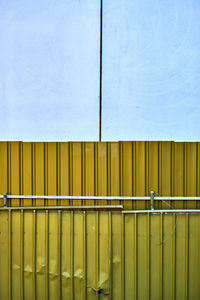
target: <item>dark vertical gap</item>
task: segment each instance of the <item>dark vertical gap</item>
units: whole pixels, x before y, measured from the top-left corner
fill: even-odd
[[[97,196],[97,192],[96,177],[96,143],[94,143],[94,150],[93,148],[94,154],[94,196]],[[94,200],[94,204],[96,204],[96,200]]]
[[[56,194],[59,195],[60,195],[60,143],[56,142]],[[61,200],[56,199],[56,201],[57,205],[61,205]]]
[[[10,194],[11,194],[11,143],[9,142],[7,142],[7,190],[6,192]],[[9,203],[8,206],[11,206],[12,200],[11,198],[10,201],[7,202]]]
[[[69,194],[71,197],[72,193],[72,190],[71,185],[72,181],[71,172],[72,168],[71,167],[72,164],[71,159],[71,142],[69,142],[68,145],[69,149],[68,147],[68,151],[69,167],[69,177],[68,175],[69,183]],[[72,205],[72,201],[70,198],[69,203],[69,205]]]
[[[196,170],[196,195],[198,198],[199,194],[199,190],[198,186],[199,178],[199,174],[198,169],[199,171],[199,166],[198,151],[198,143],[196,143],[196,167],[197,165]],[[198,209],[199,205],[199,201],[196,201],[196,209]]]
[[[48,144],[45,142],[43,147],[44,151],[44,194],[47,195],[48,195]],[[44,199],[44,202],[46,206],[49,204],[48,201],[48,199]]]
[[[83,196],[87,195],[85,193],[85,167],[86,169],[85,162],[85,143],[83,142],[81,142],[81,195]],[[85,200],[81,200],[81,205],[83,205],[87,203],[87,201]]]
[[[31,177],[32,185],[32,195],[35,195],[36,193],[36,145],[35,143],[31,143],[31,175],[32,179]],[[36,205],[37,201],[32,199],[31,201],[32,205]]]
[[[135,171],[134,166],[135,159],[134,152],[135,149],[134,148],[135,145],[133,141],[131,142],[132,150],[132,195],[133,197],[135,193],[135,189],[134,180],[135,178],[134,169]],[[135,201],[131,201],[131,209],[134,209],[135,207]]]
[[[162,150],[161,152],[162,146],[162,142],[159,142],[158,140],[158,180],[157,185],[158,183],[158,188],[157,192],[158,196],[161,196],[162,194],[162,186],[161,182],[162,170],[161,171],[162,165],[161,160],[162,154]],[[157,205],[158,209],[162,209],[162,203],[161,201],[157,201]]]
[[[73,151],[73,142],[70,142],[69,145],[69,151],[70,167],[69,181],[70,185],[70,196],[73,196],[73,191],[74,193],[73,188],[73,160],[74,156]],[[69,204],[72,205],[73,205],[73,200],[70,200]]]
[[[149,186],[148,182],[149,174],[149,160],[148,158],[149,154],[149,150],[148,143],[146,140],[145,145],[145,155],[144,153],[145,159],[145,196],[149,196]],[[149,209],[149,203],[145,202],[145,209]]]
[[[170,186],[171,184],[170,191],[170,196],[175,196],[175,180],[174,176],[175,160],[175,143],[173,142],[171,142],[171,180],[170,184],[171,182]],[[169,208],[173,208],[174,202],[172,201],[170,201],[170,205],[171,207]]]
[[[187,174],[186,172],[188,168],[187,167],[187,153],[188,149],[186,149],[186,145],[184,141],[183,146],[183,188],[182,192],[184,197],[187,196]],[[182,205],[182,209],[186,209],[187,207],[187,201],[186,201],[181,202],[183,203]]]
[[[101,141],[102,137],[102,55],[103,37],[103,0],[100,0],[100,79],[99,102],[99,141]]]
[[[23,174],[22,171],[22,153],[23,149],[22,146],[23,146],[22,142],[19,142],[19,194],[21,195],[23,192],[22,183],[23,179],[22,178]],[[19,206],[22,206],[22,203],[24,206],[24,201],[23,199],[19,199],[18,204],[19,202]]]

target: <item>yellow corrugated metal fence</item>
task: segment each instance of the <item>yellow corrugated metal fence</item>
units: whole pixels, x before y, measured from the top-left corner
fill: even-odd
[[[178,299],[200,300],[200,214],[156,213],[130,213],[130,209],[150,209],[150,201],[121,201],[113,200],[112,204],[123,204],[128,211],[69,211],[56,207],[52,210],[41,207],[13,210],[9,207],[0,210],[0,300],[42,300],[83,299],[158,300]],[[152,190],[159,196],[200,196],[200,143],[150,142],[82,142],[48,143],[0,142],[0,194],[19,195],[137,196],[149,196]],[[112,201],[77,200],[9,199],[9,206],[39,206],[111,204]],[[200,208],[199,201],[171,201],[161,202],[155,201],[155,208],[163,209],[174,208]],[[2,206],[4,199],[0,199]]]
[[[101,196],[105,195],[118,196],[142,196],[149,195],[151,190],[161,196],[200,196],[200,143],[153,142],[70,142],[50,143],[4,142],[0,142],[0,193],[32,195],[30,194],[45,195],[81,195],[92,196],[97,195]],[[11,205],[47,205],[68,204],[71,201],[61,200],[24,200],[12,199]],[[169,206],[176,208],[200,208],[200,203],[193,201],[183,201],[172,202],[163,203],[159,202],[155,203],[155,208],[169,208]],[[124,204],[126,209],[149,209],[151,204],[147,201],[128,201]],[[77,200],[73,202],[75,205],[84,204],[94,204],[94,200],[87,200],[85,201]],[[106,204],[108,201],[101,201],[95,204]],[[112,204],[119,204],[119,201],[113,201]],[[2,205],[4,200],[0,200]]]
[[[24,210],[18,211],[11,211],[0,211],[0,300],[12,299],[16,300],[73,299],[102,299],[127,300],[138,299],[167,300],[172,299],[181,300],[185,299],[196,300],[200,299],[200,218],[199,214],[129,214],[123,214],[119,212],[81,212]]]

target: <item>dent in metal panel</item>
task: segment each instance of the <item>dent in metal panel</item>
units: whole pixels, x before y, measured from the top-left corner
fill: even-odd
[[[50,212],[49,215],[49,299],[53,299],[58,298],[59,292],[59,269],[58,262],[59,262],[58,258],[58,254],[59,250],[58,247],[59,243],[58,230],[58,213],[56,212]]]
[[[72,222],[71,217],[72,219],[72,213],[67,212],[63,212],[62,221],[62,243],[61,247],[62,259],[62,295],[63,299],[73,299],[72,296],[72,291],[71,289],[72,285],[71,283],[73,279],[72,280],[72,275],[71,271],[72,269],[71,265],[73,264],[73,255],[71,251],[72,250],[73,250],[71,243],[73,238],[73,233]]]
[[[74,299],[82,299],[83,296],[85,292],[84,289],[85,274],[84,269],[85,260],[84,251],[84,214],[82,213],[75,213],[74,216],[74,254],[73,252],[74,258],[74,268],[73,272],[74,290]]]
[[[36,236],[36,288],[37,286],[36,293],[36,299],[45,299],[45,275],[47,268],[45,243],[46,237],[46,233],[45,212],[37,212]]]
[[[87,235],[86,246],[87,251],[86,256],[87,266],[86,264],[87,271],[86,275],[87,279],[87,299],[91,300],[94,299],[95,294],[98,288],[98,236],[98,220],[96,220],[98,214],[91,212],[85,215],[87,215],[87,222],[86,231]]]
[[[111,236],[109,233],[110,228],[109,225],[109,214],[107,213],[100,213],[99,216],[99,232],[100,236],[99,243],[99,273],[98,290],[102,292],[104,294],[110,294],[110,281],[112,280],[110,274],[111,276],[110,272],[111,246],[111,242],[110,240]]]
[[[22,294],[21,285],[21,254],[21,229],[20,222],[21,224],[20,212],[14,212],[12,215],[12,238],[11,242],[12,262],[11,268],[12,276],[12,281],[11,285],[12,293],[16,300],[21,300],[21,292]]]
[[[199,283],[200,270],[199,242],[199,225],[200,219],[199,214],[193,215],[184,214],[179,216],[171,215],[140,215],[132,214],[126,215],[116,212],[50,212],[52,213],[32,211],[28,212],[0,212],[0,220],[1,240],[0,251],[1,256],[0,262],[2,267],[2,257],[7,257],[8,263],[4,263],[4,269],[0,268],[0,279],[1,295],[5,295],[6,299],[39,298],[49,299],[53,298],[60,299],[92,299],[100,297],[118,299],[146,299],[150,298],[167,299],[198,299],[200,294]],[[7,286],[3,286],[6,280],[5,273],[9,278]]]

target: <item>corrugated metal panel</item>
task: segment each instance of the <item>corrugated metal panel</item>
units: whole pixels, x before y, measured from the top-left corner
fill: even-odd
[[[200,244],[200,215],[152,214],[130,214],[125,215],[118,212],[97,212],[25,211],[0,211],[0,300],[15,299],[42,299],[115,299],[164,299],[200,299],[200,254],[199,250]],[[107,295],[99,298],[97,294],[98,290]]]
[[[149,195],[152,189],[161,196],[200,196],[200,171],[199,162],[200,154],[199,143],[152,142],[77,142],[53,143],[0,142],[0,194],[7,192],[8,194],[73,195],[85,195],[140,196]],[[45,205],[69,204],[70,201],[58,200],[39,200],[35,201],[25,200],[13,200],[11,205]],[[175,208],[200,208],[199,203],[191,201],[185,202],[178,201],[167,203],[156,203],[155,208],[168,208],[169,205]],[[137,201],[133,203],[131,201],[124,203],[126,209],[150,209],[150,203],[143,201]],[[76,200],[73,204],[94,204],[92,200],[84,201]],[[106,204],[106,201],[101,201],[101,204]],[[112,203],[119,204],[119,200]]]

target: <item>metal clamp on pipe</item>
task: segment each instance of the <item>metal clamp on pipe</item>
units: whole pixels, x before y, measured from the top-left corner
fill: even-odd
[[[154,191],[151,191],[151,210],[154,210],[154,198],[155,194]]]
[[[4,207],[7,207],[7,201],[8,197],[7,199],[7,193],[4,193],[3,198],[4,196]]]

